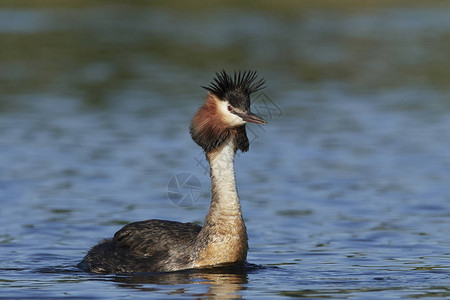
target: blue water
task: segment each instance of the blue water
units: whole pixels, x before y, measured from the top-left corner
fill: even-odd
[[[120,299],[129,298],[258,298],[283,297],[349,299],[450,298],[450,74],[448,69],[450,44],[450,7],[443,2],[422,7],[386,7],[356,10],[312,9],[284,17],[265,11],[251,11],[241,8],[194,12],[147,6],[103,6],[43,8],[6,7],[0,8],[0,38],[4,41],[0,61],[0,298],[72,298]],[[250,151],[236,158],[237,183],[249,236],[249,267],[155,274],[108,275],[90,274],[74,268],[89,248],[130,222],[154,218],[202,223],[209,206],[209,179],[203,154],[188,134],[189,121],[205,97],[204,85],[221,69],[257,69],[269,87],[253,96],[253,111],[268,119],[268,126],[249,126]],[[179,173],[190,174],[200,181],[200,189],[193,202],[176,206],[168,197],[171,179]]]

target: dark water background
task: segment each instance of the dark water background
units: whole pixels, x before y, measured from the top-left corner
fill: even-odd
[[[47,1],[0,2],[0,298],[98,298],[257,298],[282,297],[350,299],[410,298],[435,299],[450,298],[450,3],[446,1],[406,1],[365,4],[348,0],[337,3],[323,0],[299,2],[282,1],[223,5],[213,1],[209,5],[177,3],[151,5],[139,0],[133,5],[116,5],[103,1],[79,1],[52,5]],[[120,275],[96,275],[84,273],[74,267],[90,247],[129,222],[153,218],[202,222],[209,205],[209,179],[200,149],[190,139],[187,127],[206,92],[199,87],[208,84],[216,70],[257,69],[269,87],[254,97],[253,110],[268,119],[268,126],[250,126],[251,150],[237,158],[238,186],[250,240],[249,263],[256,264],[247,270],[223,269],[162,274]],[[176,206],[168,199],[169,182],[174,175],[185,172],[199,179],[203,188],[200,199],[192,205]]]

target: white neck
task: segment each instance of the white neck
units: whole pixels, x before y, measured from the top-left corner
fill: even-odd
[[[204,225],[196,240],[195,247],[197,247],[198,257],[193,266],[198,267],[223,263],[230,263],[240,261],[245,261],[248,249],[248,239],[235,183],[234,164],[235,146],[230,138],[220,146],[212,151],[207,153],[207,158],[210,164],[212,198],[209,212],[206,217]]]
[[[240,203],[236,187],[234,165],[235,147],[232,140],[226,140],[221,146],[209,153],[207,155],[210,165],[211,187],[212,197],[210,213],[214,213],[216,211],[222,215],[233,215],[240,214]]]

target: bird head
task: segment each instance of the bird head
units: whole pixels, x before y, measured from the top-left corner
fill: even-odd
[[[193,118],[191,123],[190,130],[191,135],[194,141],[207,152],[211,151],[219,146],[224,142],[230,139],[234,142],[235,150],[248,151],[249,147],[249,142],[246,133],[245,125],[248,123],[266,124],[265,120],[259,116],[251,112],[250,107],[250,95],[264,87],[264,79],[257,79],[257,73],[253,71],[235,72],[233,76],[228,75],[225,71],[220,71],[209,85],[204,87],[208,92],[205,103],[197,112]]]

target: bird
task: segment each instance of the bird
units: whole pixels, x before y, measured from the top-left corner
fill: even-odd
[[[250,94],[265,88],[265,80],[258,77],[257,71],[235,71],[232,75],[223,70],[216,73],[210,84],[202,87],[207,90],[205,101],[192,118],[190,126],[190,134],[194,142],[203,149],[210,168],[211,188],[211,199],[209,211],[202,226],[192,223],[185,223],[155,219],[130,223],[116,232],[112,238],[104,240],[90,249],[77,267],[88,272],[99,273],[168,272],[189,269],[199,269],[231,264],[245,264],[248,250],[248,238],[236,185],[234,159],[237,151],[248,152],[250,144],[246,132],[246,123],[266,124],[266,120],[250,111],[251,102]]]

